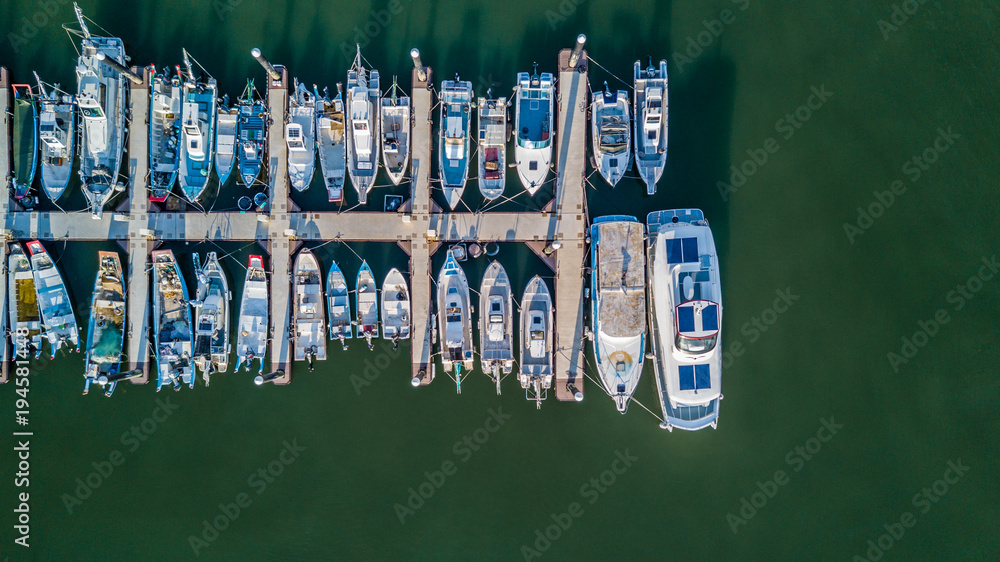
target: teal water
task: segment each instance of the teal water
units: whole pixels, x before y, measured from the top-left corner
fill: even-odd
[[[522,547],[537,549],[543,559],[639,558],[730,559],[996,559],[998,550],[997,430],[998,283],[987,263],[997,253],[998,15],[996,5],[971,3],[815,2],[799,5],[751,0],[700,2],[513,2],[495,6],[458,2],[307,3],[221,0],[213,2],[83,2],[86,14],[124,39],[135,64],[177,65],[183,45],[235,96],[250,75],[262,83],[263,73],[247,53],[255,45],[310,86],[343,82],[355,40],[388,83],[410,84],[408,50],[417,45],[438,82],[460,72],[481,94],[508,95],[519,70],[554,71],[557,52],[585,32],[592,60],[590,84],[624,88],[635,59],[668,58],[671,75],[670,163],[654,198],[628,178],[613,192],[594,174],[588,192],[590,215],[701,207],[713,226],[721,261],[724,301],[725,393],[718,430],[666,433],[654,417],[635,405],[622,417],[592,383],[581,405],[548,400],[538,412],[509,379],[500,398],[477,368],[459,396],[444,375],[420,390],[409,387],[408,345],[378,344],[373,354],[357,339],[345,353],[332,341],[329,360],[311,373],[298,368],[291,386],[255,388],[250,373],[226,374],[192,391],[154,393],[154,386],[121,385],[112,399],[81,392],[82,354],[30,363],[30,549],[15,544],[15,512],[15,385],[3,386],[0,552],[14,559],[185,559],[197,556],[189,537],[201,538],[197,557],[208,559],[524,559]],[[23,83],[34,69],[46,80],[75,88],[73,44],[57,24],[73,20],[71,4],[0,1],[0,61]],[[79,322],[84,325],[99,251],[114,244],[48,243],[66,276]],[[405,266],[404,253],[390,244],[328,244],[317,250],[325,268],[336,258],[352,283],[362,255],[380,282],[389,268]],[[191,251],[235,252],[223,262],[236,296],[252,245],[170,244],[189,275]],[[531,275],[549,273],[528,250],[504,245],[499,253],[519,295]],[[63,501],[110,458],[121,463],[70,513]],[[635,398],[658,412],[649,370]],[[299,202],[306,208],[327,208],[316,184]],[[413,488],[431,496],[411,514],[404,510]],[[471,284],[478,286],[486,262],[466,262]],[[506,209],[544,205],[545,193],[535,201],[517,198]],[[482,204],[471,184],[464,201],[474,210]],[[205,536],[203,523],[217,517],[222,531]],[[32,37],[22,18],[35,15],[39,28]],[[215,208],[236,206],[233,192]],[[178,406],[167,416],[156,400]],[[42,26],[46,4],[56,13]]]

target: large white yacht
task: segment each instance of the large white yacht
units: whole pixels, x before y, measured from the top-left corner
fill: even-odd
[[[722,361],[721,326],[722,318],[721,287],[717,254],[711,230],[701,210],[696,209],[655,211],[647,216],[648,241],[647,258],[649,281],[649,312],[652,354],[657,386],[664,417],[663,428],[693,430],[716,426],[721,398],[721,373]]]
[[[599,377],[605,389],[615,402],[618,412],[625,414],[642,373],[646,333],[644,226],[633,216],[605,216],[596,218],[590,232],[592,266],[591,289],[593,311],[591,315],[594,352]]]

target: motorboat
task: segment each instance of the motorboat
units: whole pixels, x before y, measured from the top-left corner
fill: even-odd
[[[667,62],[661,59],[658,67],[649,66],[643,70],[639,61],[634,63],[634,122],[635,162],[639,175],[646,184],[648,196],[656,193],[656,185],[663,173],[666,164],[668,136],[668,85]]]
[[[513,369],[513,313],[512,290],[506,271],[498,261],[493,261],[485,271],[479,294],[479,321],[481,365],[483,372],[490,375],[496,386],[497,394],[501,394],[501,381],[504,375],[510,374]]]
[[[590,228],[591,250],[591,331],[598,378],[622,415],[626,412],[642,373],[646,339],[646,329],[644,227],[635,217],[614,215],[596,218]]]
[[[661,427],[669,429],[697,430],[717,425],[721,398],[721,375],[723,356],[721,337],[722,315],[721,286],[718,256],[710,227],[701,209],[677,209],[650,213],[647,218],[649,237],[647,248],[648,286],[648,307],[650,330],[651,353],[658,394],[664,417]]]

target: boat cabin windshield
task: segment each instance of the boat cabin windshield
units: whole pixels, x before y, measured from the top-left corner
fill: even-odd
[[[711,351],[716,345],[718,337],[717,335],[706,338],[690,338],[678,335],[675,342],[678,349],[684,352],[692,354],[701,354]]]

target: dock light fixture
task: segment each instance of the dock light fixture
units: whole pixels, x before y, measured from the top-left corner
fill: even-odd
[[[419,50],[416,47],[410,50],[410,55],[417,73],[417,77],[420,82],[426,82],[427,76],[422,63]]]
[[[582,392],[572,383],[567,383],[567,390],[572,393],[575,401],[580,402],[583,400],[584,396]]]
[[[557,240],[553,240],[551,244],[552,249],[555,250],[559,250],[561,247],[561,242]]]
[[[583,34],[581,34],[577,37],[575,46],[571,55],[568,62],[568,66],[572,68],[576,67],[579,62],[580,57],[582,53],[583,48],[586,41],[586,36]]]
[[[251,55],[258,61],[268,74],[272,80],[276,81],[281,79],[281,76],[276,69],[262,54],[259,48],[254,47],[251,51]]]

